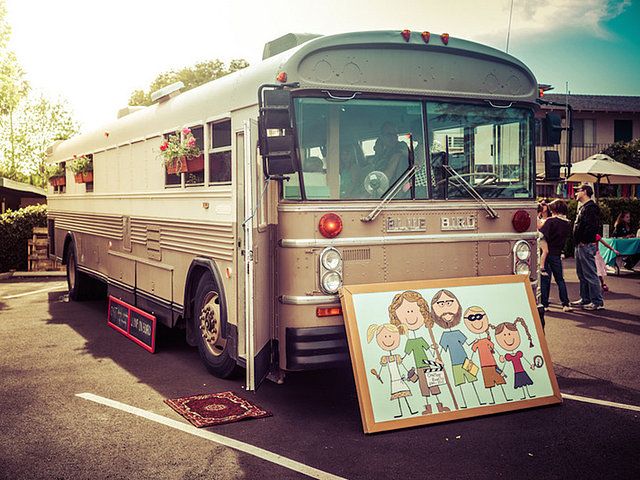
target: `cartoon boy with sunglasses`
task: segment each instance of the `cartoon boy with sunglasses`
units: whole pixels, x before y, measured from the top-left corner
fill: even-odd
[[[489,328],[488,316],[484,310],[477,306],[472,306],[467,309],[464,314],[464,322],[469,331],[479,336],[470,346],[473,351],[472,358],[477,351],[480,359],[480,365],[484,381],[485,388],[489,389],[492,400],[490,404],[495,404],[495,399],[492,390],[496,385],[500,385],[506,401],[512,401],[507,396],[503,386],[506,382],[502,373],[498,370],[496,361],[494,355],[495,349],[488,332]],[[479,335],[486,334],[486,337]]]

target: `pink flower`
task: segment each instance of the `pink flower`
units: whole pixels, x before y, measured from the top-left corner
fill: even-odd
[[[182,131],[182,132],[185,136],[191,133],[191,130],[188,128],[184,128]]]
[[[160,146],[160,150],[163,151],[165,151],[168,145],[168,142],[166,142]]]
[[[196,139],[193,137],[191,137],[188,141],[188,146],[190,147],[194,147],[196,142]]]

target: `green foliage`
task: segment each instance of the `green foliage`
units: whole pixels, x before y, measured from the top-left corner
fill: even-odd
[[[56,164],[50,165],[45,168],[45,176],[47,180],[54,177],[61,177],[65,176],[65,169],[61,163]]]
[[[92,158],[82,155],[82,156],[75,158],[73,162],[70,163],[70,168],[74,174],[86,174],[93,171],[93,162]]]
[[[151,84],[148,91],[137,90],[133,92],[129,100],[129,105],[134,106],[148,106],[152,104],[150,96],[153,92],[177,82],[180,81],[185,85],[183,91],[187,91],[203,84],[247,67],[249,64],[246,60],[240,59],[232,60],[227,67],[221,60],[216,60],[198,63],[192,67],[186,67],[180,70],[172,70],[160,74]]]
[[[608,155],[618,161],[640,170],[640,138],[638,139],[634,139],[628,142],[616,142],[600,152]]]
[[[10,210],[0,216],[0,237],[2,240],[0,243],[0,272],[4,272],[11,269],[24,270],[28,269],[28,242],[32,237],[34,227],[47,227],[47,209],[46,205],[38,205],[36,206],[29,206],[19,210],[15,211]]]
[[[620,198],[601,198],[598,203],[601,213],[601,225],[610,225],[610,234],[613,232],[614,224],[619,213],[624,210],[631,211],[631,221],[632,231],[636,231],[639,226],[640,216],[640,199]],[[573,227],[577,214],[578,201],[574,199],[567,202],[569,211],[568,217]],[[573,257],[574,246],[572,235],[570,235],[565,246],[564,252],[567,257]],[[602,228],[599,232],[602,233]]]

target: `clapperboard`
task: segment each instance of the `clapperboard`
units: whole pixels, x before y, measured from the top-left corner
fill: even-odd
[[[446,384],[446,380],[442,365],[434,361],[426,360],[426,364],[422,367],[426,367],[425,374],[426,380],[429,387],[437,386]]]

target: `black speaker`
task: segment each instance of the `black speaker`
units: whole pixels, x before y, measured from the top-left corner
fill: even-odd
[[[560,164],[559,155],[557,151],[551,150],[545,150],[545,180],[560,180]]]

